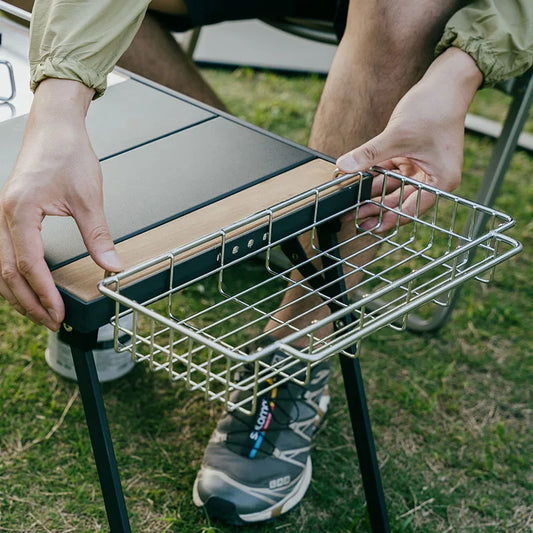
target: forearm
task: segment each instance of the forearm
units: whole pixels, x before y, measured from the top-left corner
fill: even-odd
[[[450,47],[434,60],[424,75],[421,81],[416,85],[431,83],[434,87],[436,92],[446,91],[453,95],[453,104],[458,113],[466,114],[476,92],[483,82],[483,75],[473,58],[461,49],[454,47]]]
[[[50,78],[43,81],[38,87],[35,93],[29,119],[29,124],[39,123],[50,120],[67,118],[71,118],[73,122],[79,123],[83,123],[89,106],[95,92],[94,89],[90,88],[79,82],[71,80]]]
[[[85,122],[86,114],[95,91],[76,81],[50,78],[43,81],[36,90],[26,127],[22,149],[18,159],[23,159],[25,168],[40,168],[40,162],[32,160],[34,156],[40,157],[41,149],[46,152],[46,147],[55,131],[60,130],[64,139],[77,137],[81,134],[86,135]],[[57,152],[56,157],[62,155]],[[67,145],[63,149],[68,150]]]
[[[45,216],[73,216],[91,257],[103,270],[120,271],[122,267],[106,222],[103,206],[102,174],[98,160],[91,146],[85,127],[85,117],[93,96],[105,89],[105,78],[133,37],[144,16],[147,0],[131,0],[127,2],[111,0],[80,0],[65,2],[58,0],[38,0],[32,15],[30,55],[33,87],[36,91],[26,128],[22,148],[10,177],[0,193],[0,293],[19,311],[38,323],[57,331],[64,316],[64,305],[44,258],[44,247],[41,235],[41,224]]]
[[[30,54],[31,86],[33,91],[41,81],[47,78],[58,78],[78,81],[95,90],[96,96],[102,95],[106,86],[106,77],[131,42],[141,23],[150,0],[77,0],[73,2],[64,2],[60,0],[37,0],[33,10],[30,32]]]

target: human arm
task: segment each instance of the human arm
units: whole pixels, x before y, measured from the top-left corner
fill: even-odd
[[[48,215],[74,216],[89,252],[97,264],[107,270],[116,271],[122,268],[111,239],[103,211],[102,177],[99,163],[91,147],[85,127],[85,114],[92,98],[104,90],[106,76],[134,36],[147,5],[146,1],[115,2],[108,0],[61,2],[57,0],[38,0],[33,10],[30,53],[32,85],[36,92],[24,135],[23,145],[10,178],[0,193],[0,293],[20,312],[36,322],[56,331],[64,317],[63,303],[44,259],[44,250],[40,231],[42,219]]]
[[[441,39],[436,47],[435,52],[437,56],[450,47],[460,48],[472,57],[483,74],[483,86],[491,86],[519,75],[533,65],[533,2],[529,0],[474,0],[454,14],[447,23]]]
[[[103,211],[102,176],[99,163],[91,147],[85,128],[85,113],[95,92],[77,81],[49,79],[41,84],[37,90],[24,135],[23,145],[12,173],[0,195],[0,263],[1,267],[0,292],[17,310],[34,321],[56,331],[64,316],[63,304],[44,259],[44,249],[40,231],[43,218],[48,215],[71,216],[75,218],[87,248],[97,264],[108,271],[117,271],[122,268],[111,239]]]

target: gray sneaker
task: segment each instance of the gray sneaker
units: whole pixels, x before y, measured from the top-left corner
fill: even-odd
[[[203,506],[211,517],[218,517],[229,523],[239,525],[246,523],[264,521],[278,516],[290,510],[302,500],[311,480],[312,468],[310,454],[311,439],[324,416],[330,400],[327,385],[330,370],[328,361],[318,365],[312,369],[310,381],[306,387],[290,382],[282,384],[258,398],[256,411],[252,416],[237,412],[227,413],[218,423],[205,452],[202,466],[195,480],[193,491],[193,501],[199,508]],[[277,352],[273,357],[286,356]]]

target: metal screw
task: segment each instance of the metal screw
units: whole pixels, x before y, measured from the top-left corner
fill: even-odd
[[[250,239],[247,244],[248,248],[252,248],[254,244],[254,240],[252,239]]]
[[[239,250],[239,247],[238,246],[234,246],[232,250],[232,254],[237,254]]]
[[[339,319],[340,320],[335,321],[335,328],[338,329],[338,330],[343,328],[345,324],[344,325],[344,321]]]

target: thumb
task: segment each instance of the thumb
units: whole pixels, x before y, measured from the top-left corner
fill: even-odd
[[[93,260],[103,269],[112,272],[119,272],[124,269],[123,265],[115,249],[109,228],[104,214],[103,207],[99,206],[95,206],[83,213],[75,214],[75,219],[86,247]]]
[[[390,136],[383,132],[382,133],[355,149],[343,155],[337,160],[336,164],[339,169],[347,173],[357,172],[366,170],[370,167],[397,156],[394,144],[390,141]]]

